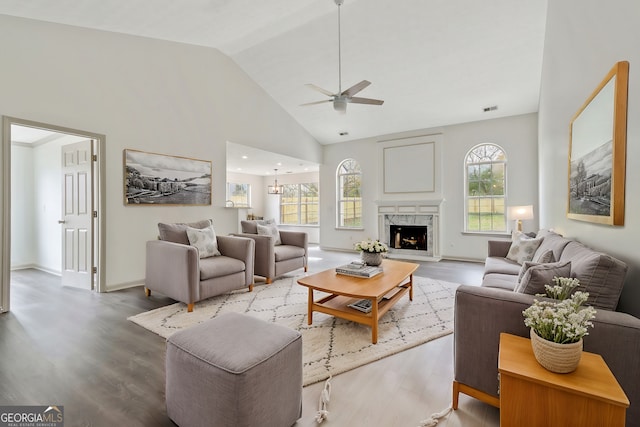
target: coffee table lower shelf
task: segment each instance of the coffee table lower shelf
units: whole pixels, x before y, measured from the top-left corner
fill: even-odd
[[[332,294],[315,301],[313,288],[309,288],[308,316],[308,324],[311,325],[313,320],[312,315],[313,311],[324,313],[329,315],[369,326],[372,328],[372,343],[377,344],[378,328],[378,320],[391,309],[396,302],[408,292],[410,293],[409,299],[413,301],[412,283],[412,279],[409,282],[398,286],[398,291],[389,299],[383,298],[379,300],[375,298],[371,298],[372,308],[369,313],[365,313],[347,306],[362,299],[370,299],[368,298],[358,297],[358,298],[347,296]]]

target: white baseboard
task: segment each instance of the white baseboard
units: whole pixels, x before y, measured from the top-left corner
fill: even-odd
[[[106,292],[110,292],[115,291],[132,288],[144,285],[145,281],[144,279],[140,279],[135,281],[118,284],[112,285],[107,286],[107,288]]]
[[[15,265],[11,266],[10,270],[13,271],[23,270],[28,269],[35,269],[50,274],[61,277],[61,271],[57,270],[52,270],[52,269],[35,264],[23,264],[21,265]]]

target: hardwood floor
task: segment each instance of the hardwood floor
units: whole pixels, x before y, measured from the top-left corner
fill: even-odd
[[[0,405],[64,405],[66,426],[174,426],[166,415],[164,397],[164,339],[126,320],[128,316],[172,303],[171,299],[156,295],[146,299],[141,287],[102,294],[60,286],[59,278],[36,270],[12,271],[11,294],[12,312],[0,315]],[[422,419],[447,407],[451,402],[452,360],[452,335],[445,337],[334,377],[328,419],[322,426],[417,426]],[[482,264],[448,261],[422,263],[416,275],[472,285],[481,283]],[[459,408],[438,426],[499,426],[499,412],[494,408],[462,395]],[[312,247],[308,271],[314,272],[353,260],[356,256],[352,253],[331,252]],[[303,388],[303,414],[296,426],[316,426],[315,415],[323,382]]]

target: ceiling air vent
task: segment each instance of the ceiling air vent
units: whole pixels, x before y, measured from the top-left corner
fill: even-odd
[[[494,111],[498,109],[498,106],[496,105],[492,106],[483,108],[483,112],[487,112]]]

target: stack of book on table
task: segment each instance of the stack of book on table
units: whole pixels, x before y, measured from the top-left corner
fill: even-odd
[[[381,267],[375,266],[368,266],[364,263],[357,261],[353,262],[336,268],[336,273],[346,275],[358,277],[369,278],[375,276],[383,271]]]

